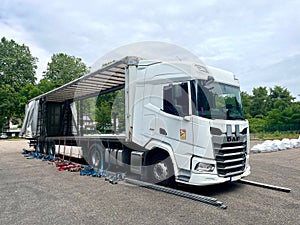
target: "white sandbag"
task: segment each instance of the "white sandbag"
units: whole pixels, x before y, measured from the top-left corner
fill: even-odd
[[[291,138],[290,143],[293,148],[297,148],[300,147],[300,139],[292,139]]]
[[[265,152],[270,152],[292,148],[299,148],[300,146],[300,135],[298,139],[291,139],[285,138],[280,141],[281,140],[272,140],[274,141],[268,140],[264,141],[262,144],[258,144],[253,146],[251,150],[251,151],[256,153]]]
[[[269,151],[269,152],[273,151],[277,151],[278,149],[277,145],[273,142],[275,141],[267,140],[263,143],[264,149],[263,151]]]
[[[251,148],[252,153],[253,152],[256,153],[260,153],[263,149],[264,148],[262,144],[257,144],[255,145]]]
[[[290,141],[288,138],[284,138],[282,141],[282,142],[285,146],[287,149],[292,148]]]
[[[286,149],[285,145],[282,141],[278,140],[274,140],[273,142],[275,143],[279,151],[280,150],[285,150]]]

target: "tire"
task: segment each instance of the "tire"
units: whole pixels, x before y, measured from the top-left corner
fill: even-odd
[[[104,164],[105,160],[104,155],[105,157],[105,151],[104,147],[98,144],[95,144],[90,147],[90,151],[89,164],[95,168],[98,169],[104,169]]]
[[[55,142],[53,141],[54,142],[50,142],[48,143],[49,147],[49,152],[51,156],[54,156],[55,154]]]
[[[162,154],[157,154],[152,157],[150,161],[150,165],[148,168],[148,176],[150,180],[151,183],[159,184],[165,186],[174,186],[175,182],[174,172],[173,167],[171,160],[168,155]]]
[[[40,141],[37,146],[38,148],[38,152],[42,154],[45,154],[45,142]]]

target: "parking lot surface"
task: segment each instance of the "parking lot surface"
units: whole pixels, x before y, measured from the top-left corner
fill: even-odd
[[[224,210],[205,204],[160,192],[128,184],[123,182],[113,185],[100,178],[81,176],[77,173],[65,171],[57,172],[55,167],[43,161],[35,159],[26,159],[21,153],[23,148],[28,148],[26,141],[0,140],[0,224],[70,224],[74,225],[79,224],[223,224],[300,224],[300,148],[268,153],[251,154],[252,174],[246,179],[281,186],[293,189],[290,193],[286,193],[238,183],[235,182],[205,187],[179,187],[191,192],[214,197],[223,202],[229,207]]]

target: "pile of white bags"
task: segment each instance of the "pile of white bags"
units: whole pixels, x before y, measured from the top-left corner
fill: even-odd
[[[255,153],[264,152],[269,152],[288,149],[292,148],[296,148],[300,147],[300,135],[298,139],[289,139],[285,138],[280,141],[281,140],[276,140],[270,141],[272,140],[267,140],[260,144],[254,145],[251,149],[251,151]]]

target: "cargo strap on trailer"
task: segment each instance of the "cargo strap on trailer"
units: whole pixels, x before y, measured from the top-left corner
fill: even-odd
[[[43,160],[44,161],[48,161],[53,159],[54,158],[50,155],[46,155],[41,153],[39,153],[35,151],[31,151],[24,149],[23,150],[22,154],[28,159],[34,159],[34,158]]]
[[[105,181],[107,181],[112,184],[116,184],[120,181],[123,181],[125,178],[125,173],[118,172],[116,173],[111,172],[107,170],[96,169],[91,166],[87,166],[82,170],[80,171],[80,175],[83,176],[101,177],[104,177],[105,179]]]
[[[47,161],[51,164],[56,165],[54,166],[58,167],[57,171],[61,171],[66,170],[73,172],[79,171],[82,169],[82,165],[72,163],[69,159],[69,161],[64,160],[57,157],[55,159],[53,156],[40,153],[35,152],[37,151],[32,151],[24,149],[22,153],[26,159],[35,159],[33,158],[44,160],[42,161]]]

